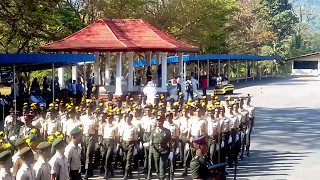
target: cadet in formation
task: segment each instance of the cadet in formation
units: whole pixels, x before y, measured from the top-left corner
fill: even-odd
[[[10,114],[5,118],[4,125],[5,130],[0,133],[0,162],[1,170],[0,179],[38,179],[42,180],[51,179],[67,179],[78,180],[82,178],[87,179],[93,176],[94,168],[100,167],[100,171],[104,174],[105,180],[115,177],[114,168],[120,168],[123,172],[123,179],[133,178],[133,170],[138,170],[138,176],[144,175],[146,179],[152,179],[156,173],[158,179],[173,179],[179,175],[174,172],[177,166],[183,167],[183,173],[179,176],[186,176],[190,165],[192,177],[198,179],[223,178],[225,166],[232,167],[242,159],[244,154],[249,157],[251,135],[254,124],[254,108],[251,104],[250,94],[233,99],[228,97],[225,101],[221,101],[213,94],[210,99],[205,96],[201,99],[196,96],[194,100],[183,101],[183,96],[180,92],[177,101],[170,97],[166,100],[165,95],[161,94],[155,98],[155,104],[147,104],[141,96],[135,101],[131,94],[127,96],[125,102],[115,99],[100,100],[83,98],[79,104],[72,99],[65,103],[59,99],[49,105],[48,109],[41,105],[24,103],[23,110],[24,114],[20,117],[18,111],[10,110]],[[139,166],[143,167],[140,172]]]

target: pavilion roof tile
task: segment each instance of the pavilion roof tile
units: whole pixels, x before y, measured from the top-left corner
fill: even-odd
[[[71,35],[61,40],[49,43],[40,47],[45,51],[79,51],[83,52],[104,51],[109,51],[113,52],[118,51],[134,51],[138,52],[153,51],[178,52],[198,52],[198,48],[175,39],[146,22],[140,19],[100,19],[94,23]]]

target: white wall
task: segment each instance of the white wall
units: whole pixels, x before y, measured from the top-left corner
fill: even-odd
[[[298,75],[296,76],[303,75],[312,75],[319,74],[320,64],[320,55],[317,54],[317,55],[303,57],[295,59],[293,59],[291,60],[292,64],[292,71],[291,75]],[[293,69],[294,60],[295,61],[318,61],[318,68],[317,70],[307,69]]]

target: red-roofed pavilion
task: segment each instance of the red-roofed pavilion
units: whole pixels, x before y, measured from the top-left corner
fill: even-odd
[[[157,57],[157,62],[161,63],[162,74],[161,83],[162,84],[161,91],[166,92],[167,72],[167,53],[178,53],[179,57],[179,74],[183,71],[182,53],[193,53],[198,52],[198,48],[175,39],[146,22],[140,19],[100,19],[94,23],[71,35],[61,40],[46,44],[40,47],[42,50],[50,52],[69,52],[76,53],[80,52],[91,53],[95,53],[96,57],[96,61],[94,66],[95,84],[98,85],[100,72],[99,69],[99,55],[103,53],[105,54],[105,79],[106,85],[109,85],[110,53],[116,53],[116,86],[115,95],[122,95],[121,81],[122,59],[122,53],[127,53],[129,67],[128,88],[129,92],[133,90],[133,52],[144,52],[149,65],[151,65],[151,52],[156,53]],[[73,74],[73,79],[76,79],[77,76]]]

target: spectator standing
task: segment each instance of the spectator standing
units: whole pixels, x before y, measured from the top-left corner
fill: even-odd
[[[151,66],[149,66],[148,65],[146,74],[147,80],[147,82],[145,83],[147,83],[152,80],[152,77]]]
[[[49,87],[48,86],[47,77],[46,76],[44,77],[43,78],[43,92],[49,91],[48,90]]]
[[[185,85],[185,89],[187,93],[187,99],[189,99],[189,95],[190,95],[192,100],[193,100],[193,91],[192,82],[190,78],[191,77],[188,77],[186,82],[185,83],[186,87]]]
[[[71,97],[72,97],[72,81],[71,78],[68,82],[68,86],[67,84],[68,88],[68,96]]]
[[[77,103],[78,105],[81,101],[81,100],[83,93],[83,88],[82,83],[80,79],[78,79],[78,82],[76,86],[76,97]]]
[[[203,96],[206,96],[207,85],[208,81],[206,76],[204,76],[202,80],[202,84],[201,82],[203,92]]]
[[[75,98],[76,98],[77,92],[77,87],[76,89],[77,83],[76,85],[76,80],[73,80],[72,85],[72,97]]]

